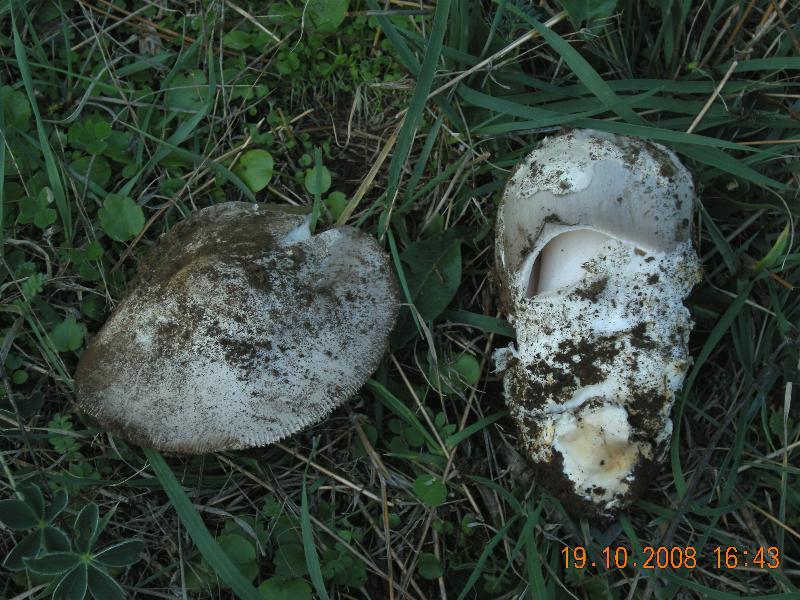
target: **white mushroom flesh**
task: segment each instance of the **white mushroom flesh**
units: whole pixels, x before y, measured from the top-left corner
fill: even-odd
[[[667,450],[672,428],[669,413],[689,365],[688,340],[692,322],[683,302],[698,278],[698,263],[690,238],[693,191],[689,175],[671,152],[657,145],[597,132],[578,131],[547,140],[523,162],[508,184],[498,218],[497,261],[509,318],[517,332],[516,344],[496,352],[497,367],[504,372],[504,389],[511,413],[520,427],[522,446],[552,484],[572,506],[607,515],[632,501]]]

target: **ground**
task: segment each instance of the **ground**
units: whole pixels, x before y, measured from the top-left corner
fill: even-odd
[[[800,575],[800,423],[797,404],[800,254],[796,253],[800,128],[800,6],[776,0],[694,2],[638,1],[339,0],[142,2],[93,0],[0,2],[1,202],[0,302],[0,522],[0,598],[151,598],[719,598],[798,598]],[[705,275],[687,302],[696,325],[689,344],[694,363],[672,415],[675,423],[670,456],[640,500],[613,520],[595,521],[565,511],[519,454],[490,353],[514,336],[500,308],[493,263],[494,215],[509,170],[548,133],[570,127],[586,127],[655,140],[674,149],[693,173],[698,191],[694,237]],[[163,456],[107,434],[76,408],[71,375],[83,350],[135,277],[136,266],[161,234],[194,210],[228,199],[298,205],[312,210],[320,230],[344,222],[374,235],[392,258],[406,301],[383,364],[358,394],[318,425],[270,447],[200,456]]]

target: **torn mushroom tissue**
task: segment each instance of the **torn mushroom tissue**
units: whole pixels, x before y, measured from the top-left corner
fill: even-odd
[[[581,132],[549,141],[564,170],[556,184],[546,171],[552,164],[546,148],[531,155],[509,184],[498,220],[498,266],[505,283],[509,317],[517,332],[516,344],[495,351],[496,368],[504,373],[504,388],[511,414],[521,429],[521,444],[534,464],[549,465],[567,485],[552,484],[553,489],[569,488],[584,506],[592,506],[599,514],[608,514],[630,502],[632,484],[665,455],[673,428],[669,414],[691,360],[687,346],[692,321],[683,301],[698,278],[697,260],[688,233],[680,236],[642,235],[640,229],[628,234],[619,218],[591,215],[591,199],[581,198],[592,184],[597,186],[596,204],[601,207],[612,192],[612,207],[624,214],[626,203],[638,203],[644,212],[656,205],[656,195],[686,196],[687,208],[649,211],[665,221],[659,226],[669,229],[691,209],[691,181],[676,194],[675,185],[654,191],[647,178],[621,160],[634,142],[614,136]],[[674,170],[683,169],[669,151],[640,142],[645,170],[654,159],[669,160]],[[635,184],[614,191],[602,179],[613,174],[616,167]],[[518,219],[536,213],[538,203],[558,217],[520,223]],[[574,149],[576,138],[595,150],[591,158],[580,148],[570,164],[569,149]],[[653,197],[630,198],[638,187]],[[528,247],[519,251],[521,236]],[[596,168],[604,160],[606,169]]]
[[[530,446],[533,460],[548,461],[553,450],[561,453],[565,472],[579,493],[594,501],[613,502],[616,495],[626,491],[637,460],[660,458],[652,455],[658,449],[665,450],[671,433],[670,402],[656,402],[656,413],[645,415],[655,436],[651,443],[635,442],[628,412],[629,400],[654,393],[666,400],[680,390],[688,361],[685,338],[676,345],[672,337],[676,331],[688,332],[689,315],[681,300],[687,292],[685,272],[691,265],[693,252],[687,242],[684,250],[639,254],[633,245],[609,238],[598,250],[597,256],[582,263],[583,276],[569,285],[520,299],[531,308],[511,318],[517,332],[517,346],[499,350],[496,356],[498,369],[505,369],[513,355],[516,374],[514,386],[527,385],[530,389],[544,391],[544,403],[531,408],[520,402],[511,406],[519,419],[537,421],[540,433]],[[528,286],[526,279],[517,282],[519,293]],[[669,352],[652,352],[653,347],[669,347]],[[630,408],[639,411],[651,408],[649,404]],[[560,377],[559,373],[568,379],[558,386]]]

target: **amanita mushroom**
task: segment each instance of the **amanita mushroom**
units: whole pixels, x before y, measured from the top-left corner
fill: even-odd
[[[336,228],[311,236],[305,217],[262,205],[230,202],[199,210],[172,228],[140,262],[138,279],[82,355],[75,377],[79,406],[107,429],[134,443],[167,451],[196,453],[267,445],[318,421],[353,395],[375,369],[386,349],[398,308],[397,287],[386,255],[372,238],[351,227]]]
[[[496,260],[505,308],[517,334],[516,345],[496,351],[497,370],[504,371],[504,391],[511,414],[519,426],[522,446],[552,492],[573,510],[596,516],[612,514],[639,496],[668,449],[672,427],[669,413],[691,361],[686,344],[693,324],[683,301],[699,278],[698,261],[690,239],[694,193],[691,176],[671,151],[657,144],[595,131],[578,130],[547,139],[520,164],[506,187],[497,222]]]

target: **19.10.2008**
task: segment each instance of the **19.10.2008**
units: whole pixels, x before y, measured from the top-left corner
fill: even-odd
[[[776,546],[747,548],[715,546],[711,550],[710,556],[705,556],[705,563],[696,548],[692,546],[644,546],[641,553],[636,553],[623,546],[608,546],[602,549],[600,556],[592,559],[584,546],[564,546],[561,551],[565,568],[584,569],[594,567],[604,567],[608,569],[640,568],[645,569],[692,569],[702,566],[719,569],[753,568],[766,569],[777,569],[780,565],[780,551]]]

